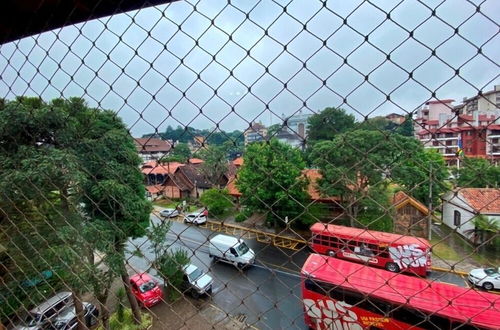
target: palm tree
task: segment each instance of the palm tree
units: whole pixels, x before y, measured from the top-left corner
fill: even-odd
[[[493,243],[490,239],[500,231],[500,223],[496,219],[487,217],[487,216],[481,214],[476,216],[472,221],[475,228],[464,231],[465,234],[472,236],[472,239],[475,244],[481,244],[486,241],[488,241],[487,245]]]

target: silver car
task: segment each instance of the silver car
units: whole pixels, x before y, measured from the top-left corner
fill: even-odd
[[[46,329],[54,322],[60,312],[64,309],[73,304],[72,292],[60,292],[36,307],[30,310],[28,314],[23,319],[20,324],[13,329],[22,330]]]
[[[211,276],[205,273],[198,267],[192,264],[189,264],[184,266],[182,270],[184,274],[183,279],[183,290],[190,291],[193,297],[196,298],[204,294],[210,295],[212,291],[213,280]]]
[[[59,314],[52,322],[50,329],[65,330],[71,330],[77,328],[77,317],[74,306],[69,306],[59,313]],[[85,325],[88,329],[93,326],[97,323],[98,319],[99,313],[98,309],[92,304],[88,302],[83,302],[84,312],[84,317]]]
[[[176,209],[171,208],[167,208],[160,211],[160,216],[168,218],[173,218],[179,216],[179,211]]]

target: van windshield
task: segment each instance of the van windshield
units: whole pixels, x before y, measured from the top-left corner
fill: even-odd
[[[246,254],[249,250],[248,245],[247,247],[246,243],[243,242],[237,246],[236,249],[238,253],[238,255],[241,255],[239,256]]]

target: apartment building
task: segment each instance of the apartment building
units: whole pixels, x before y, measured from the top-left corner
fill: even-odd
[[[244,139],[245,145],[247,145],[254,142],[266,140],[265,139],[267,136],[267,128],[260,122],[251,122],[249,128],[245,129],[244,135]]]

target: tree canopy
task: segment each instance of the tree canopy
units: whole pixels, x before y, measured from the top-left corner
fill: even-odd
[[[107,263],[108,274],[103,278],[108,278],[112,272],[124,274],[124,243],[128,237],[142,236],[148,223],[151,206],[145,198],[145,192],[139,167],[141,161],[137,154],[133,140],[122,121],[111,111],[89,108],[82,99],[74,98],[67,100],[55,99],[48,103],[38,98],[19,97],[15,100],[5,102],[0,112],[0,204],[5,207],[0,224],[7,220],[11,224],[22,226],[35,226],[30,235],[38,237],[38,242],[33,239],[31,247],[42,260],[49,260],[63,268],[67,268],[66,274],[74,276],[67,279],[76,295],[97,281],[104,282],[94,277],[99,271],[93,261],[93,253],[97,248],[107,254],[103,261]],[[108,288],[96,285],[104,293]],[[21,251],[24,256],[29,250]]]
[[[308,122],[309,126],[308,131],[308,140],[312,142],[324,140],[332,140],[337,135],[352,130],[356,125],[355,117],[351,114],[348,114],[344,109],[327,107],[320,112],[309,117]]]
[[[488,160],[481,158],[476,158],[466,157],[461,161],[458,173],[458,186],[463,187],[479,188],[492,187],[498,188],[500,185],[500,167],[491,164]],[[478,175],[479,172],[482,175]]]
[[[397,134],[391,134],[378,131],[355,130],[337,136],[331,141],[323,141],[316,144],[311,153],[311,158],[316,166],[320,169],[323,177],[318,184],[322,194],[329,196],[341,196],[346,203],[346,211],[351,221],[351,225],[355,225],[365,200],[376,201],[374,197],[379,195],[390,179],[402,186],[404,190],[427,203],[427,193],[432,183],[434,194],[434,198],[438,198],[439,194],[445,187],[443,182],[446,177],[446,171],[442,157],[438,154],[426,151],[417,140]],[[384,228],[390,227],[383,224]],[[376,195],[372,194],[377,191]]]
[[[284,225],[285,216],[293,224],[299,225],[306,208],[308,196],[305,190],[306,182],[302,176],[302,171],[306,165],[299,150],[273,139],[268,142],[257,142],[249,145],[244,156],[244,163],[238,174],[237,187],[242,194],[241,203],[249,210],[265,213],[269,224],[277,228]]]

